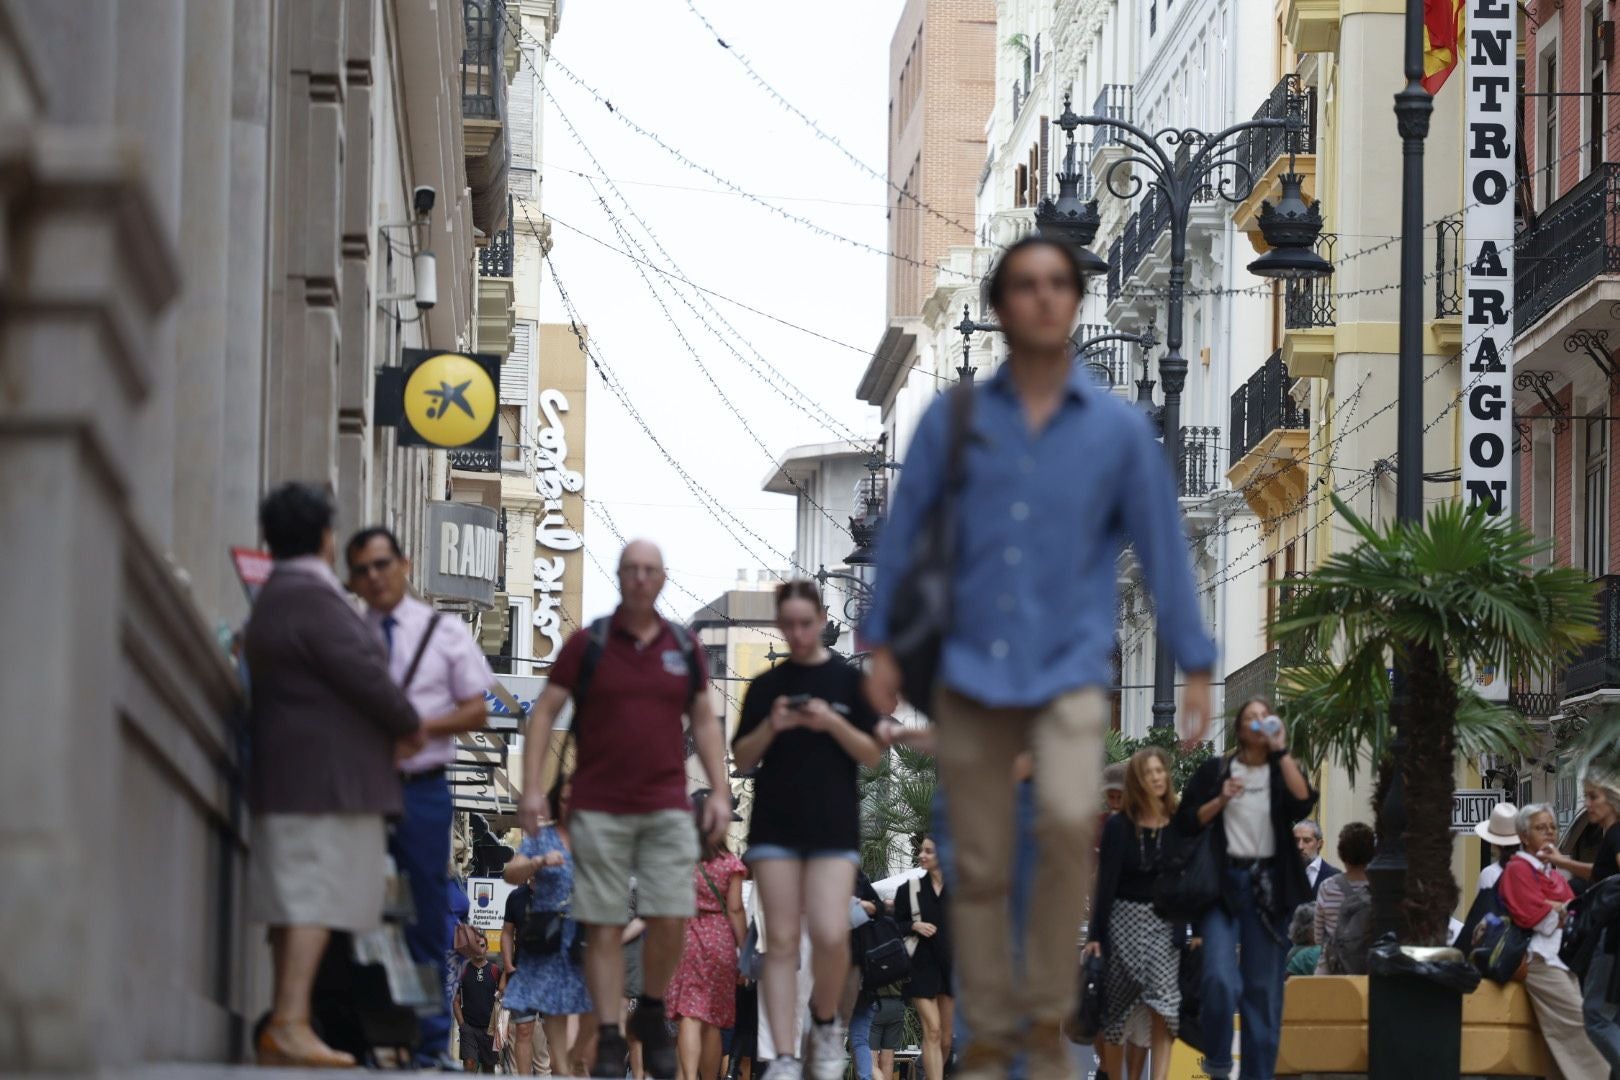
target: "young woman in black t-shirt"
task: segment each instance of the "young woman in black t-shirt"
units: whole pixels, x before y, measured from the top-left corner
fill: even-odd
[[[874,764],[882,752],[872,734],[878,719],[863,695],[861,673],[829,652],[820,639],[828,617],[818,588],[814,582],[798,580],[784,583],[776,593],[777,626],[787,642],[789,659],[754,679],[746,694],[732,754],[738,771],[758,766],[746,857],[762,901],[766,941],[761,987],[775,1047],[796,1047],[797,969],[801,924],[807,926],[812,946],[813,991],[810,1063],[813,1080],[841,1080],[845,1070],[844,1032],[836,1011],[850,963],[849,912],[859,858],[858,764]],[[796,1058],[780,1055],[767,1069],[762,1080],[797,1080],[802,1070]]]

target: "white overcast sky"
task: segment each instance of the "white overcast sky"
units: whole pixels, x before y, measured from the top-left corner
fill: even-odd
[[[762,540],[737,529],[747,547],[727,533],[598,378],[590,379],[585,497],[604,504],[626,535],[651,537],[663,545],[672,581],[664,596],[684,618],[699,606],[677,584],[708,600],[730,587],[739,568],[786,567],[793,552],[793,499],[760,490],[773,457],[793,446],[838,437],[760,381],[666,289],[663,298],[697,353],[770,452],[760,446],[714,392],[631,262],[571,232],[568,225],[624,247],[581,173],[598,174],[555,110],[546,103],[542,207],[555,219],[553,261],[604,362],[619,378],[654,434],[699,485],[716,495]],[[820,235],[726,190],[629,128],[556,69],[547,72],[548,87],[595,157],[691,281],[860,349],[816,339],[712,297],[715,307],[774,365],[843,423],[864,435],[877,432],[878,412],[855,399],[855,386],[884,326],[885,257]],[[552,53],[631,119],[722,177],[825,228],[883,249],[887,242],[884,183],[862,171],[759,88],[681,0],[568,0]],[[885,166],[888,48],[902,0],[833,0],[810,6],[739,0],[694,0],[698,8],[761,75],[863,161],[880,170]],[[617,591],[586,559],[585,616],[609,610]],[[619,545],[594,513],[586,523],[587,551],[612,569]],[[562,320],[562,308],[549,277],[543,290],[545,319]],[[649,247],[638,226],[616,205],[617,216]]]

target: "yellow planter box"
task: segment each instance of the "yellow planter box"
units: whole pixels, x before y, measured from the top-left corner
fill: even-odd
[[[1278,1076],[1312,1073],[1366,1073],[1367,1067],[1368,978],[1364,976],[1313,976],[1290,978],[1285,985],[1284,1022],[1277,1068]],[[1552,1065],[1523,984],[1502,987],[1487,981],[1463,1001],[1462,1074],[1467,1075],[1550,1076]]]

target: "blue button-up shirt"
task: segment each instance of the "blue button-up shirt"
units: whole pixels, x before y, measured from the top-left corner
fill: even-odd
[[[1172,474],[1146,418],[1138,409],[1095,385],[1089,372],[1078,366],[1069,379],[1062,403],[1042,431],[1032,433],[1005,365],[975,395],[964,487],[957,500],[958,570],[953,602],[954,626],[944,645],[940,677],[946,686],[989,707],[1036,707],[1079,687],[1111,685],[1110,657],[1116,640],[1117,560],[1127,541],[1133,544],[1154,600],[1161,640],[1184,671],[1207,672],[1213,667],[1217,651],[1203,626]],[[949,395],[941,395],[921,419],[894,494],[877,552],[875,586],[863,631],[873,648],[889,641],[893,595],[928,510],[940,496],[948,463]]]

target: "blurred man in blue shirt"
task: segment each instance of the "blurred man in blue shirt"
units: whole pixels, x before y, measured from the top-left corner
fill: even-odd
[[[1080,267],[1069,247],[1032,236],[1007,248],[985,287],[1009,347],[1009,359],[974,396],[963,483],[956,497],[954,624],[945,639],[935,700],[917,703],[938,725],[938,766],[957,847],[958,889],[952,903],[962,1008],[975,1032],[956,1074],[960,1080],[1003,1078],[1015,1053],[1027,1047],[1030,1080],[1058,1080],[1072,1072],[1059,1030],[1075,996],[1075,945],[1089,881],[1098,798],[1095,786],[1116,635],[1116,562],[1127,541],[1133,545],[1156,605],[1160,647],[1168,648],[1187,677],[1181,703],[1191,740],[1201,740],[1208,728],[1215,648],[1203,626],[1171,470],[1146,416],[1100,387],[1074,363],[1070,340],[1084,288]],[[888,647],[895,589],[946,481],[951,439],[949,395],[942,395],[919,422],[879,545],[876,584],[864,631],[874,650],[869,685],[874,705],[884,713],[897,708],[901,683],[898,662]],[[1009,949],[1008,894],[1014,845],[1014,757],[1027,749],[1034,756],[1039,852],[1020,986],[1015,986]]]

